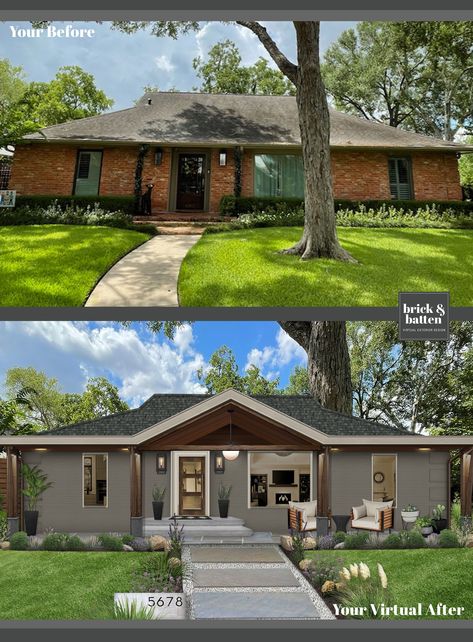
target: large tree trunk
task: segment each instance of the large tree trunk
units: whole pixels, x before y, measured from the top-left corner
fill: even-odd
[[[339,244],[336,231],[336,221],[333,198],[330,153],[330,121],[325,89],[320,71],[319,48],[319,22],[294,22],[297,36],[298,68],[297,67],[296,98],[298,108],[305,182],[305,219],[303,235],[298,244],[283,252],[300,255],[302,259],[321,258],[331,258],[347,261],[355,260]]]
[[[311,393],[320,403],[322,407],[352,415],[352,388],[350,360],[346,336],[346,324],[342,321],[320,321],[304,322],[280,321],[280,326],[307,352],[309,382]]]

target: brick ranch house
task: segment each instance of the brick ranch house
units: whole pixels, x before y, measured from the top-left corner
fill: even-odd
[[[158,93],[146,94],[131,108],[52,126],[27,136],[16,148],[10,185],[20,195],[94,195],[125,196],[134,194],[137,163],[142,165],[142,186],[153,182],[152,209],[160,212],[189,211],[217,212],[223,195],[303,197],[303,175],[297,107],[293,96],[218,95],[195,93]],[[331,110],[331,152],[335,198],[358,200],[379,199],[462,200],[458,170],[458,155],[473,148],[394,128]]]

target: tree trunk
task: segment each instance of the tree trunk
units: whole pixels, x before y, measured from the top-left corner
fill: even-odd
[[[346,261],[354,261],[350,254],[343,249],[339,243],[336,231],[336,220],[333,200],[329,138],[330,134],[330,124],[328,106],[320,69],[319,50],[319,21],[294,22],[297,36],[298,65],[297,70],[296,93],[301,137],[305,184],[305,219],[303,235],[298,243],[283,253],[300,255],[302,259],[321,258],[331,258]]]
[[[306,351],[308,358],[308,374],[311,393],[323,407],[350,415],[352,414],[352,389],[350,360],[346,336],[346,324],[342,321],[321,321],[303,322],[281,321],[279,325]]]

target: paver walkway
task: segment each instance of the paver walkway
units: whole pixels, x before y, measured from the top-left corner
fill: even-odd
[[[331,612],[317,593],[279,548],[275,545],[210,546],[186,545],[183,549],[183,559],[186,565],[187,577],[184,582],[184,590],[187,595],[189,607],[189,618],[194,619],[242,619],[246,620],[289,619],[335,619]]]
[[[90,307],[105,306],[178,306],[177,289],[177,283],[180,266],[184,257],[201,236],[197,234],[191,235],[162,235],[154,237],[122,258],[103,276],[90,295],[84,306]]]

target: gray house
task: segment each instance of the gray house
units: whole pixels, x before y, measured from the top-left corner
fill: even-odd
[[[450,467],[453,459],[460,456],[462,514],[471,514],[473,471],[471,460],[473,436],[446,437],[413,435],[405,431],[324,409],[313,398],[278,395],[250,397],[231,389],[216,395],[155,394],[137,409],[31,436],[0,436],[0,443],[7,455],[7,507],[10,527],[14,530],[22,527],[22,509],[20,497],[20,462],[39,465],[53,485],[44,495],[40,505],[39,531],[52,528],[58,531],[87,532],[113,531],[152,534],[167,529],[169,515],[178,515],[191,520],[225,523],[228,532],[239,534],[261,531],[279,534],[287,532],[287,506],[293,502],[313,505],[315,518],[348,515],[363,502],[383,502],[394,508],[394,528],[402,528],[400,511],[406,504],[415,504],[422,514],[431,515],[432,508],[439,503],[447,505],[450,494]],[[232,486],[228,521],[219,520],[218,490],[221,483]],[[153,520],[152,491],[156,485],[166,488],[162,520]]]

